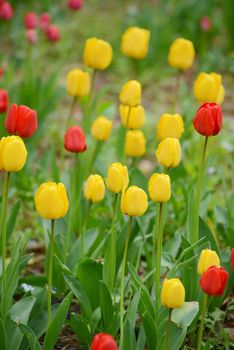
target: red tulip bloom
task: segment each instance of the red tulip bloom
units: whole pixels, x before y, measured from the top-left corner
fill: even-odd
[[[43,13],[39,18],[39,26],[42,30],[46,30],[50,24],[51,22],[51,15],[48,13]]]
[[[10,109],[7,116],[5,124],[7,131],[12,134],[18,135],[23,138],[27,138],[32,136],[35,132],[37,129],[37,114],[35,110],[33,110],[26,106],[22,105],[18,106],[17,104],[13,104]]]
[[[4,89],[0,89],[0,113],[3,113],[7,111],[9,102],[9,99],[7,91]]]
[[[221,296],[224,292],[228,278],[228,273],[225,269],[221,267],[212,266],[206,270],[203,274],[200,280],[200,284],[201,288],[204,292],[210,296]]]
[[[24,20],[24,24],[26,29],[35,29],[37,26],[37,17],[36,13],[32,12],[29,12],[25,15]]]
[[[204,103],[198,110],[195,117],[193,121],[194,129],[195,127],[196,131],[202,135],[207,136],[217,135],[220,131],[222,127],[222,111],[221,106],[220,106],[215,103]]]
[[[78,10],[82,8],[83,4],[83,0],[68,0],[67,5],[69,9],[74,10]]]
[[[95,335],[92,342],[90,350],[118,350],[117,344],[116,343],[114,339],[111,335],[103,333],[102,333]]]
[[[82,129],[78,126],[72,126],[74,127],[70,127],[67,131],[64,138],[64,145],[66,150],[70,152],[76,153],[85,152],[87,148],[86,144],[86,140],[85,135]]]
[[[6,21],[10,20],[13,16],[13,9],[10,3],[8,2],[2,2],[4,3],[0,4],[0,18]]]
[[[234,248],[232,248],[231,253],[231,266],[233,273],[234,271]]]
[[[1,67],[0,70],[0,77],[2,77],[3,71]]]
[[[28,42],[33,44],[37,42],[38,40],[38,38],[37,33],[35,29],[30,29],[26,31],[26,35],[25,35]]]
[[[203,16],[202,18],[201,16],[200,22],[200,26],[203,31],[206,32],[210,31],[212,27],[212,23],[211,18],[207,16]]]
[[[60,31],[58,27],[54,25],[49,25],[45,31],[45,35],[48,41],[52,42],[56,42],[60,40],[61,34],[60,36]]]

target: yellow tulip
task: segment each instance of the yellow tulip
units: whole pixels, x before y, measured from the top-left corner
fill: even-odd
[[[165,279],[162,286],[161,298],[161,302],[163,306],[173,309],[182,307],[185,301],[185,289],[181,281],[177,278],[174,278],[170,279]]]
[[[112,121],[107,118],[103,116],[100,116],[96,118],[92,125],[91,129],[91,133],[94,138],[99,141],[106,141],[110,136],[112,129]]]
[[[123,126],[127,127],[131,129],[140,129],[145,123],[145,119],[146,119],[145,115],[145,111],[142,105],[139,105],[135,107],[131,107],[124,105],[121,104],[119,107],[119,111],[120,113],[121,119]]]
[[[9,136],[5,137],[2,137],[0,141],[0,170],[3,170],[7,172],[17,172],[21,170],[24,166],[26,162],[27,156],[27,151],[23,140],[18,136]]]
[[[46,219],[57,219],[61,218],[65,216],[68,210],[69,204],[66,192],[65,186],[61,183],[56,184],[55,182],[48,182],[40,185],[40,186],[34,197],[36,209],[40,216]]]
[[[123,33],[121,41],[121,50],[124,55],[137,59],[144,59],[148,53],[148,49],[150,36],[150,31],[148,30],[137,27],[130,27]]]
[[[112,60],[113,53],[111,45],[107,42],[103,40],[95,38],[90,38],[86,40],[83,56],[83,60],[85,65],[92,68],[100,70],[103,70],[107,68],[110,64]]]
[[[79,97],[81,97],[86,96],[90,94],[91,83],[90,74],[87,72],[85,72],[80,69],[73,69],[71,70],[70,70],[66,77],[67,81],[67,91],[70,96]]]
[[[109,166],[107,175],[106,182],[107,187],[111,192],[118,193],[122,191],[125,186],[125,188],[127,187],[129,182],[128,171],[127,167],[118,162],[114,163],[113,163]]]
[[[140,216],[144,214],[148,207],[148,202],[147,195],[144,190],[136,186],[130,186],[126,191],[125,188],[122,192],[121,203],[121,209],[122,213],[127,215],[130,216]]]
[[[168,62],[171,66],[176,68],[178,69],[185,70],[191,67],[193,63],[195,54],[195,52],[193,44],[190,40],[188,40],[181,38],[177,38],[172,44],[169,49]]]
[[[175,138],[167,138],[160,142],[156,151],[156,157],[158,162],[162,165],[168,168],[172,167],[173,168],[177,166],[180,163],[181,159],[181,149],[179,140]]]
[[[143,132],[139,130],[129,130],[128,132],[127,130],[125,145],[125,155],[128,157],[140,157],[144,155],[146,151],[146,140]]]
[[[149,195],[152,201],[159,202],[161,203],[166,202],[170,199],[171,195],[171,189],[170,178],[168,175],[164,174],[154,173],[151,177],[148,184],[148,189]]]
[[[130,106],[132,107],[137,106],[141,104],[141,85],[138,81],[134,80],[131,80],[129,81],[123,85],[119,96],[120,100],[120,102],[124,105]]]
[[[214,266],[220,267],[220,260],[216,252],[212,250],[208,249],[205,249],[201,251],[201,252],[198,263],[198,268],[197,268],[199,276],[200,275],[202,275],[209,267]]]
[[[158,122],[157,129],[157,137],[160,141],[166,138],[171,137],[175,138],[180,139],[182,134],[184,131],[184,125],[182,117],[178,114],[174,114],[164,113],[160,118]]]
[[[221,75],[214,73],[207,73],[202,72],[198,76],[194,83],[194,94],[196,98],[200,103],[209,102],[216,102],[219,104],[223,103],[224,95],[224,88],[222,84],[222,79]]]
[[[105,195],[105,185],[103,179],[100,175],[90,175],[87,180],[85,184],[84,191],[84,197],[88,200],[92,201],[94,203],[102,201]]]

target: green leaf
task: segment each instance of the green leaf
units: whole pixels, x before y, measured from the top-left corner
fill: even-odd
[[[7,222],[7,242],[11,236],[13,232],[15,227],[18,214],[19,210],[20,210],[21,202],[19,199],[13,206],[12,206],[10,215]]]
[[[99,299],[101,311],[103,326],[103,331],[108,333],[113,334],[113,330],[114,312],[111,296],[109,290],[107,286],[103,281],[99,281]]]
[[[178,327],[188,327],[192,323],[196,316],[199,311],[199,303],[195,301],[190,301],[192,302],[185,302],[183,306],[179,308],[173,309],[171,318],[174,323],[176,323]]]
[[[182,327],[184,328],[178,327],[172,322],[171,321],[170,328],[170,332],[168,349],[178,350],[182,348],[181,347],[184,341],[187,331],[187,327]],[[159,349],[161,350],[160,346]]]
[[[143,324],[146,337],[146,342],[148,346],[149,350],[155,350],[157,341],[157,334],[156,325],[154,320],[148,312],[145,312],[142,316],[142,322]]]
[[[200,217],[199,220],[199,232],[200,238],[202,237],[206,237],[207,241],[209,241],[211,246],[211,249],[214,250],[220,255],[219,249],[215,238],[210,229],[204,220]]]
[[[187,233],[187,237],[188,241],[193,242],[195,241],[194,235],[195,231],[194,228],[196,224],[196,198],[195,193],[193,188],[190,192],[188,200],[188,211],[186,227]]]
[[[41,350],[41,348],[40,344],[37,339],[34,332],[33,331],[29,326],[22,324],[18,324],[18,326],[23,334],[25,335],[28,341],[30,348],[30,350]]]
[[[136,350],[136,344],[135,329],[135,325],[134,327],[130,321],[131,320],[127,320],[124,325],[124,330],[123,345],[123,349],[132,350]]]
[[[92,337],[90,333],[90,329],[87,323],[87,320],[86,320],[81,316],[77,314],[71,314],[71,320],[69,323],[72,329],[73,329],[77,336],[79,341],[80,342],[84,345],[86,349],[89,349],[89,345],[91,342]]]
[[[1,319],[0,320],[0,349],[3,350],[7,350],[7,342],[5,328]]]
[[[72,292],[70,292],[63,300],[56,311],[56,312],[50,324],[45,337],[44,344],[44,349],[47,350],[53,350],[55,344],[60,333],[62,327],[65,321],[69,308],[72,298]]]
[[[126,313],[125,320],[130,322],[133,325],[131,326],[135,326],[137,313],[138,306],[140,299],[141,293],[141,289],[139,289],[135,294],[128,308],[127,315]]]

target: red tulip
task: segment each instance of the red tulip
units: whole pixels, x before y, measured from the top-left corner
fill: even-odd
[[[70,8],[72,10],[78,10],[82,8],[83,4],[83,0],[68,0],[67,4],[68,8]]]
[[[8,2],[2,2],[4,3],[0,4],[0,18],[6,21],[10,20],[13,16],[13,9],[10,3]]]
[[[8,107],[9,99],[7,91],[3,89],[0,89],[0,113],[3,113],[7,111]]]
[[[207,16],[203,16],[202,18],[201,16],[200,22],[200,26],[202,30],[206,32],[210,31],[212,27],[212,23],[211,18]]]
[[[37,26],[37,17],[36,13],[32,12],[29,12],[25,15],[24,20],[24,24],[26,29],[35,29]]]
[[[20,137],[27,138],[32,136],[35,132],[37,128],[37,114],[35,110],[33,110],[26,106],[22,105],[18,106],[17,104],[13,104],[10,109],[7,116],[5,124],[7,131],[12,134],[19,135]]]
[[[39,18],[39,26],[42,30],[46,30],[50,24],[51,22],[51,15],[48,13],[43,13]]]
[[[206,270],[203,274],[200,280],[200,285],[202,290],[207,294],[211,296],[221,296],[224,292],[228,278],[228,273],[225,269],[221,267],[212,266]]]
[[[0,77],[2,77],[3,71],[1,67],[0,68]]]
[[[54,25],[49,25],[45,31],[45,35],[48,41],[52,42],[56,42],[60,40],[61,34],[60,36],[60,31],[58,27]]]
[[[74,127],[70,127],[67,131],[64,138],[64,145],[66,150],[71,152],[76,153],[85,152],[87,148],[86,144],[86,140],[85,135],[82,129],[78,126],[72,126]]]
[[[92,342],[90,350],[118,350],[117,344],[116,343],[114,339],[111,335],[103,333],[102,333],[95,335]]]
[[[220,131],[222,127],[222,110],[220,106],[215,103],[204,103],[198,110],[195,117],[193,121],[194,129],[195,127],[196,131],[202,135],[207,136],[217,135]]]
[[[38,38],[37,33],[35,29],[30,29],[26,31],[26,38],[28,42],[33,44],[37,42],[38,40]]]
[[[233,273],[234,271],[234,248],[232,248],[231,253],[231,266]]]

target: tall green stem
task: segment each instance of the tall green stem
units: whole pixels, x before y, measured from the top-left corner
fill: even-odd
[[[168,321],[167,322],[166,334],[164,350],[170,350],[168,346],[169,342],[170,328],[171,319],[172,309],[169,309]]]
[[[174,111],[176,111],[178,107],[179,96],[180,86],[180,82],[181,72],[179,69],[176,76],[175,88],[174,103]]]
[[[155,239],[156,241],[157,239],[156,256],[156,267],[155,276],[156,280],[155,291],[156,314],[156,318],[157,317],[160,306],[160,280],[161,264],[162,252],[163,236],[164,216],[165,203],[160,203],[159,216],[157,228],[157,233]]]
[[[54,246],[54,220],[51,220],[51,234],[50,243],[49,260],[48,279],[48,304],[47,302],[48,309],[47,326],[47,330],[49,326],[51,321],[51,300],[52,284],[52,280],[53,264]]]
[[[201,320],[199,328],[198,337],[198,341],[197,350],[201,350],[202,346],[202,340],[204,328],[204,323],[207,309],[208,301],[208,296],[206,293],[204,296],[203,307],[201,316]]]
[[[120,292],[120,350],[123,350],[123,338],[124,326],[123,322],[124,306],[124,279],[126,266],[126,262],[128,249],[129,242],[131,234],[132,217],[130,215],[129,219],[127,236],[125,244],[124,253],[122,263],[121,281]]]
[[[77,102],[77,96],[74,96],[71,104],[68,116],[66,126],[66,130],[70,125],[71,119]]]
[[[82,246],[82,258],[84,257],[85,253],[85,238],[86,228],[90,212],[92,206],[92,202],[90,201],[88,205],[88,207],[84,222],[83,227],[81,234]]]
[[[3,190],[2,197],[1,216],[0,220],[1,234],[2,262],[2,285],[1,306],[1,314],[3,322],[5,321],[6,312],[7,312],[5,303],[5,299],[7,287],[6,278],[6,234],[7,212],[8,196],[9,184],[10,174],[11,173],[8,172],[4,173]]]
[[[199,238],[199,215],[200,203],[201,193],[202,183],[204,171],[205,159],[207,147],[208,139],[206,136],[203,148],[202,156],[200,166],[198,173],[197,193],[196,200],[196,214],[195,212],[196,218],[196,224],[194,230],[195,230],[193,239],[194,239],[192,243],[197,242]]]

